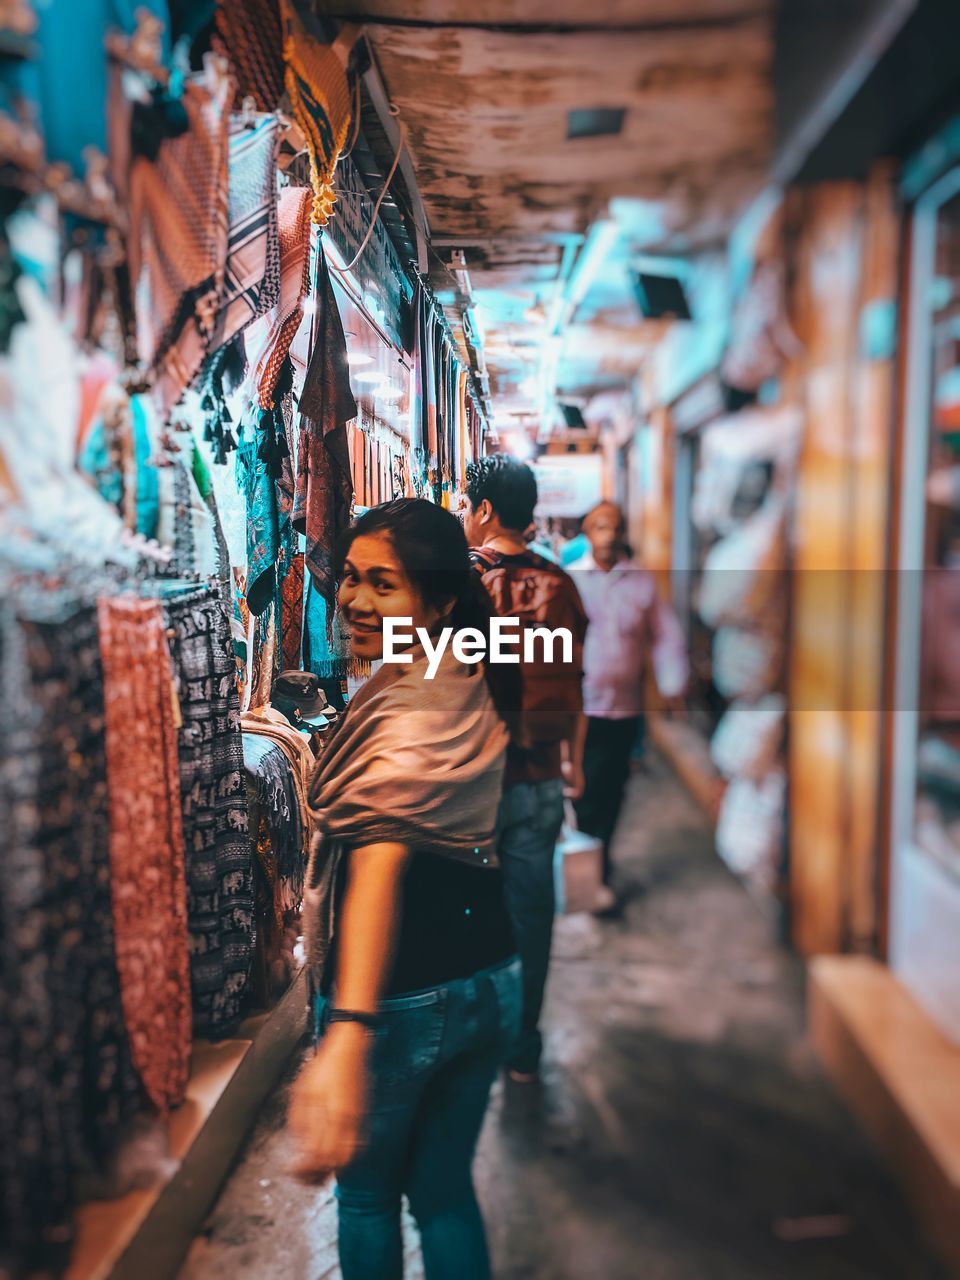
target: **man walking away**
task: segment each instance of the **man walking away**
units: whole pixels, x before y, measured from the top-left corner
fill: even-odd
[[[542,1048],[539,1022],[549,964],[555,904],[553,870],[554,849],[562,825],[564,796],[575,800],[583,788],[583,749],[586,727],[581,694],[582,656],[587,619],[572,579],[560,567],[527,548],[525,537],[537,500],[536,480],[531,468],[506,454],[486,456],[468,465],[464,525],[476,570],[481,574],[497,615],[520,619],[522,635],[531,627],[567,628],[573,637],[572,662],[560,661],[560,645],[548,661],[541,641],[532,660],[522,662],[523,690],[519,731],[509,746],[499,820],[500,836],[498,846],[508,907],[523,968],[523,1020],[521,1038],[508,1065],[511,1078],[522,1083],[536,1082]]]
[[[673,610],[658,597],[653,577],[632,560],[626,545],[624,514],[616,503],[602,502],[585,516],[582,527],[590,542],[590,552],[568,566],[575,580],[590,622],[584,652],[584,706],[588,721],[584,760],[585,786],[576,808],[579,829],[604,841],[604,884],[597,897],[596,912],[603,915],[617,908],[612,887],[610,850],[629,775],[631,755],[643,723],[645,675],[650,660],[659,692],[664,699],[677,699],[686,688],[689,671],[686,643],[681,626]]]

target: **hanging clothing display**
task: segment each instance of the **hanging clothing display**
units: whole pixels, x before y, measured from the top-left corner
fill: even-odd
[[[182,1100],[189,1072],[191,1013],[183,834],[174,711],[174,685],[160,602],[118,598],[99,601],[100,642],[104,673],[107,776],[110,794],[110,857],[117,958],[125,1018],[134,1062],[151,1103],[162,1113]]]
[[[280,290],[278,304],[265,316],[246,331],[245,344],[251,379],[251,396],[265,411],[274,408],[277,385],[293,339],[301,323],[303,302],[309,292],[310,274],[310,192],[308,188],[288,187],[281,192],[279,202]]]
[[[251,962],[254,933],[252,865],[245,792],[239,706],[228,622],[221,600],[207,587],[165,602],[164,608],[181,721],[178,758],[182,806],[194,1032],[206,1036],[222,1034],[238,1022]]]
[[[155,376],[154,392],[161,414],[166,418],[199,371],[208,351],[221,298],[227,258],[229,167],[229,77],[220,75],[211,62],[203,78],[192,78],[185,84],[182,102],[190,124],[186,132],[162,142],[155,163],[142,156],[135,160],[130,177],[130,276],[133,285],[140,358]]]
[[[353,26],[327,47],[300,0],[81,0],[38,6],[42,58],[15,47],[0,86],[0,125],[17,122],[24,103],[37,106],[37,169],[18,154],[4,156],[17,216],[0,230],[0,399],[0,830],[0,1274],[66,1273],[81,1199],[169,1176],[165,1138],[181,1136],[191,1067],[210,1059],[196,1039],[249,1034],[244,1018],[271,1003],[293,978],[310,829],[308,789],[332,717],[327,706],[306,733],[283,715],[278,673],[316,673],[332,703],[344,705],[336,682],[365,669],[352,657],[336,608],[335,546],[355,510],[416,492],[449,503],[482,439],[468,377],[438,299],[410,273],[355,164],[336,175],[355,107],[346,71]],[[45,171],[46,156],[87,172],[87,185]],[[335,178],[343,188],[342,216],[320,236],[335,203]],[[310,167],[286,164],[302,132]],[[368,366],[355,394],[348,357]],[[412,353],[407,308],[417,299]]]
[[[305,871],[303,816],[293,774],[283,750],[260,733],[245,732],[242,737],[252,829],[257,833],[264,824],[270,841],[262,847],[258,844],[258,865],[271,890],[272,909],[277,922],[282,912],[300,905]]]
[[[296,552],[292,556],[281,586],[281,662],[284,670],[301,669],[303,664],[302,640],[304,619],[305,573],[305,558],[303,553]]]
[[[252,408],[241,425],[237,459],[237,485],[246,502],[247,522],[247,547],[246,603],[251,614],[258,616],[277,601],[280,586],[292,555],[292,532],[289,515],[281,510],[279,486],[271,474],[269,464],[261,455],[261,439],[257,427],[259,414],[256,408]]]
[[[0,850],[0,1062],[0,1267],[8,1250],[31,1267],[60,1269],[71,1237],[70,1216],[76,1177],[104,1170],[129,1121],[144,1103],[130,1053],[114,951],[103,709],[103,680],[98,648],[96,611],[71,597],[22,592],[15,617],[9,589],[0,616],[0,720],[6,749],[0,762],[0,817],[5,835]]]
[[[223,290],[209,349],[215,351],[232,341],[252,321],[267,313],[278,303],[280,294],[280,252],[277,180],[277,155],[280,125],[277,116],[271,115],[249,124],[243,116],[234,115],[230,121],[229,162],[228,242]]]
[[[336,589],[333,561],[334,542],[349,523],[353,489],[345,424],[357,416],[357,405],[351,391],[345,337],[325,257],[322,250],[318,256],[316,300],[315,344],[299,400],[300,426],[292,526],[306,537],[306,567],[323,595],[332,600]]]
[[[110,29],[133,35],[143,14],[154,21],[158,60],[163,60],[169,52],[167,0],[73,0],[67,5],[36,4],[34,8],[38,21],[35,37],[40,56],[22,72],[28,95],[32,99],[43,135],[46,155],[51,162],[65,162],[76,176],[85,175],[91,147],[104,156],[108,148],[108,56],[103,34]]]
[[[283,33],[276,0],[219,0],[216,13],[216,29],[236,81],[235,105],[239,108],[247,97],[253,98],[258,110],[265,112],[276,111],[284,92]]]

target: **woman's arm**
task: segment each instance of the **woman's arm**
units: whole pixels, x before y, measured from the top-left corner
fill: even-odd
[[[372,1034],[359,1023],[339,1021],[328,1026],[317,1053],[306,1065],[292,1091],[289,1120],[303,1152],[296,1170],[303,1175],[318,1176],[347,1165],[360,1147],[367,1092],[367,1058]],[[406,845],[387,843],[354,849],[349,853],[346,891],[338,925],[336,1004],[337,1008],[374,1014],[386,984],[396,945],[403,877],[411,854]]]

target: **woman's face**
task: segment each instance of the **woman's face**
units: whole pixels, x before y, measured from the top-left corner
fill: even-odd
[[[338,603],[351,634],[352,651],[355,656],[369,660],[380,659],[383,653],[383,619],[389,617],[412,618],[412,630],[420,626],[430,632],[442,616],[434,606],[427,604],[407,575],[389,537],[384,532],[355,537],[346,559],[338,594]]]

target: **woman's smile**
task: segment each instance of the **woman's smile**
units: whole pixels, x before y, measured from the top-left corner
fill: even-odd
[[[347,614],[347,621],[352,632],[356,634],[374,634],[379,633],[382,629],[382,624],[378,622],[361,621]]]

